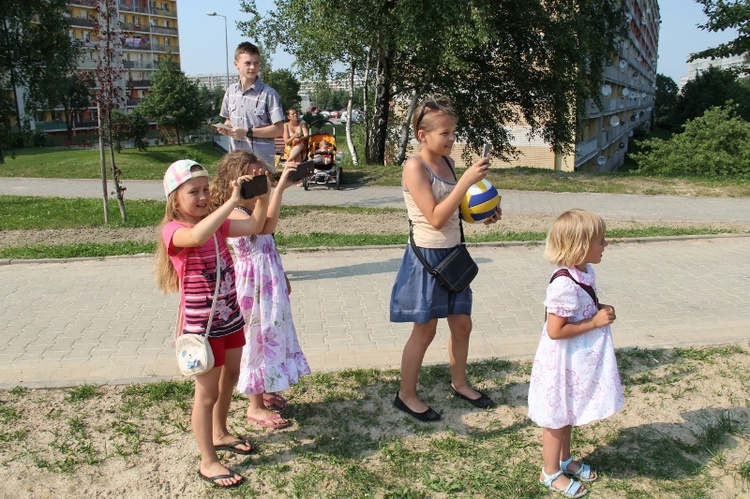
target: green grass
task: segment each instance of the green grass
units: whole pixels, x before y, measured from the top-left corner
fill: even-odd
[[[469,378],[497,400],[500,392],[513,394],[491,411],[478,411],[446,395],[450,371],[446,364],[425,366],[420,377],[420,393],[444,414],[445,421],[435,425],[418,424],[392,408],[391,402],[399,381],[399,370],[353,369],[307,375],[285,393],[291,402],[286,414],[297,422],[291,430],[266,432],[245,423],[245,400],[236,398],[230,409],[229,427],[239,434],[250,434],[259,451],[248,458],[222,455],[249,479],[229,497],[283,496],[287,497],[551,497],[536,480],[542,460],[541,432],[526,416],[526,395],[531,364],[528,360],[489,359],[468,364]],[[643,377],[643,383],[630,386],[623,411],[608,419],[573,429],[573,450],[598,470],[601,479],[585,487],[599,497],[710,497],[734,491],[739,497],[750,480],[746,408],[729,403],[720,379],[706,379],[707,370],[744,370],[749,352],[741,345],[655,350],[629,349],[616,352],[623,378]],[[214,493],[194,477],[198,459],[190,426],[193,381],[181,379],[145,385],[85,387],[63,390],[0,391],[0,462],[6,465],[17,464],[30,472],[78,477],[124,469],[142,470],[169,490],[193,479],[196,495]],[[189,450],[190,477],[184,476],[184,466],[154,469],[154,457],[175,446]],[[657,417],[642,413],[643,405],[629,405],[628,400],[643,401],[661,403]],[[671,404],[676,395],[703,381],[709,389]],[[45,424],[25,432],[27,414],[45,414]],[[746,400],[747,379],[737,388]],[[684,372],[684,376],[669,381],[672,372]],[[726,477],[722,485],[715,477]],[[95,396],[99,403],[87,403]]]
[[[101,178],[100,156],[98,150],[49,149],[28,148],[16,150],[16,158],[6,157],[5,164],[0,164],[0,176],[9,177],[84,179]],[[222,151],[209,143],[197,143],[179,146],[175,145],[150,147],[147,152],[141,152],[136,149],[125,149],[120,153],[115,153],[116,166],[122,171],[124,179],[158,180],[162,179],[167,166],[176,160],[186,158],[192,159],[201,163],[211,171],[222,155]],[[108,152],[106,156],[108,178],[112,175]]]

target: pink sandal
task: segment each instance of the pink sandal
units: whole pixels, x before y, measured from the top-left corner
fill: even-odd
[[[280,414],[274,414],[274,416],[262,419],[258,419],[246,416],[247,420],[262,426],[273,429],[281,429],[286,428],[292,425],[292,422],[283,418]]]
[[[287,400],[282,396],[275,393],[263,393],[263,400],[266,407],[270,410],[283,411],[287,406]]]

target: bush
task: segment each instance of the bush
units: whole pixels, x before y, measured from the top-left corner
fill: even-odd
[[[639,172],[650,174],[707,175],[750,175],[750,123],[735,115],[736,107],[730,104],[726,107],[714,107],[706,111],[703,116],[686,122],[683,133],[674,135],[669,140],[655,139],[646,140],[641,144],[643,152],[633,154],[632,158],[638,165]]]

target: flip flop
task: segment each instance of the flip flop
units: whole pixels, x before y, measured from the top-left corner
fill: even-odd
[[[287,408],[287,400],[282,396],[275,393],[263,393],[263,399],[264,403],[269,410],[273,410],[282,411]]]
[[[217,487],[222,488],[230,488],[235,487],[243,483],[245,479],[244,477],[230,468],[228,468],[231,474],[225,474],[217,475],[209,477],[210,476],[205,475],[198,469],[198,474],[201,479],[210,483]],[[221,480],[230,479],[234,479],[235,475],[239,475],[241,477],[238,481],[233,483],[229,485],[224,485],[217,483]]]
[[[215,445],[214,448],[217,451],[227,451],[235,453],[241,455],[248,455],[255,451],[253,444],[248,440],[236,440],[227,444]],[[249,450],[242,449],[237,446],[244,445],[249,447]]]
[[[286,428],[292,425],[292,422],[283,418],[280,414],[274,414],[273,416],[263,419],[258,419],[246,416],[248,420],[259,425],[269,428],[274,429],[281,429]]]

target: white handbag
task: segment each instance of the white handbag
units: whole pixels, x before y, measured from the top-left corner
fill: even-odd
[[[214,356],[208,339],[215,310],[221,277],[221,271],[219,249],[217,240],[215,235],[213,235],[217,260],[216,265],[216,286],[211,309],[205,333],[201,334],[181,334],[182,324],[182,305],[179,311],[175,332],[174,344],[178,366],[182,374],[187,376],[204,374],[214,368]]]

